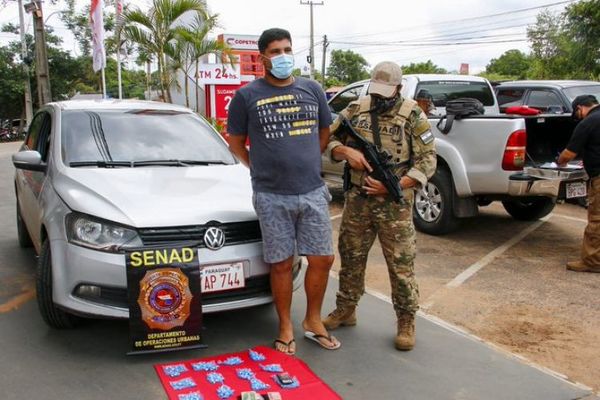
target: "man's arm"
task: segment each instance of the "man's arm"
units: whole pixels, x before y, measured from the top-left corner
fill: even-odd
[[[560,154],[556,162],[559,166],[564,166],[570,161],[574,159],[577,155],[578,154],[567,149],[564,149]]]
[[[325,153],[324,152],[327,148],[331,134],[329,126],[325,126],[327,127],[320,128],[319,131],[319,135],[320,147],[321,153]]]
[[[245,166],[249,168],[250,164],[249,155],[248,149],[246,147],[245,142],[246,144],[247,134],[233,135],[230,134],[227,140],[229,144],[229,149]]]

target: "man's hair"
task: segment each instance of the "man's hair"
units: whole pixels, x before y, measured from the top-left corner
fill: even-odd
[[[258,44],[259,52],[263,53],[271,42],[276,41],[287,39],[292,42],[291,36],[288,30],[278,28],[272,28],[266,30],[262,32],[261,36],[259,37]]]

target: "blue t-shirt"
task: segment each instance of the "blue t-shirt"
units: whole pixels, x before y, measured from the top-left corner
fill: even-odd
[[[297,77],[291,85],[284,87],[271,86],[264,78],[255,80],[237,91],[229,106],[227,130],[230,135],[248,135],[250,143],[249,157],[253,191],[283,194],[304,194],[325,184],[321,177],[321,155],[318,129],[330,126],[332,119],[324,92],[315,81]]]

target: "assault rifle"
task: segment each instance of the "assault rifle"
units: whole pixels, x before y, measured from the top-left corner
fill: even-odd
[[[387,151],[378,149],[375,145],[371,143],[356,131],[348,119],[340,114],[341,125],[341,129],[353,138],[356,146],[350,146],[357,148],[362,151],[367,161],[373,170],[369,175],[373,178],[379,180],[386,188],[388,192],[397,203],[404,204],[403,194],[397,177],[393,170],[395,165],[392,161],[393,157]],[[345,186],[349,176],[345,176]],[[347,163],[345,167],[349,168]]]

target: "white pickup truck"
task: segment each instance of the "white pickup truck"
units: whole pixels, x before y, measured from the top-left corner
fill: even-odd
[[[572,133],[574,122],[566,115],[540,115],[529,117],[519,117],[500,114],[497,100],[490,84],[486,79],[474,76],[418,74],[404,76],[401,94],[406,98],[413,98],[421,89],[427,89],[432,96],[437,110],[429,117],[435,137],[438,160],[436,172],[427,185],[415,194],[414,221],[418,230],[429,234],[438,235],[447,233],[457,229],[461,218],[476,216],[480,206],[487,206],[493,201],[501,201],[507,212],[516,219],[525,220],[539,219],[552,211],[557,200],[586,196],[586,175],[580,165],[573,165],[566,168],[557,168],[549,165],[566,145]],[[464,97],[475,98],[483,103],[486,114],[455,120],[449,134],[444,134],[437,129],[436,125],[441,115],[445,114],[446,101]],[[365,95],[370,81],[366,80],[349,85],[335,95],[329,102],[332,113],[337,114],[349,103]],[[326,180],[340,180],[343,170],[343,163],[332,163],[323,157],[323,175]]]

